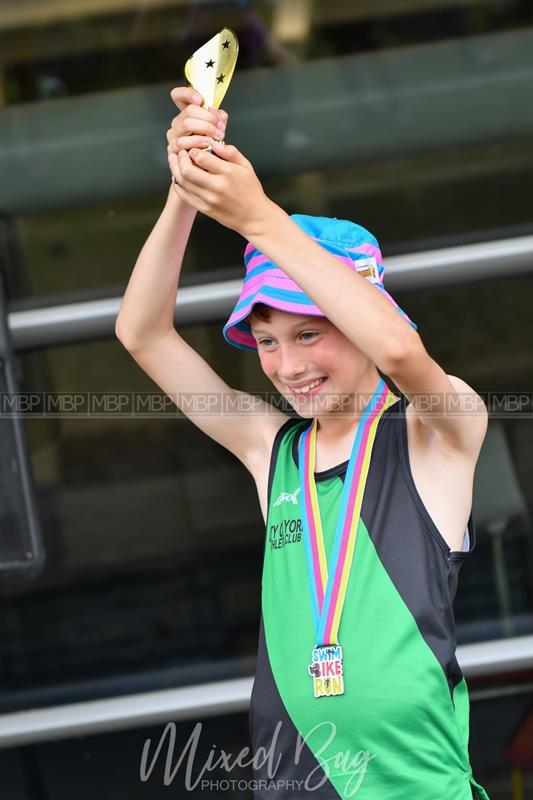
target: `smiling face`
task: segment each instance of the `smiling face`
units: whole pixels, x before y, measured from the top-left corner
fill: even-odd
[[[259,308],[247,318],[257,345],[261,366],[264,372],[276,388],[302,417],[307,418],[340,411],[348,411],[354,407],[354,395],[358,388],[379,377],[374,364],[334,325],[325,317],[299,315],[271,308]]]

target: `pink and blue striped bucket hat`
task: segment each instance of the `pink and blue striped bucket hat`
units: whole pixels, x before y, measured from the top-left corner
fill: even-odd
[[[288,275],[249,242],[244,250],[245,275],[239,299],[223,329],[223,336],[229,344],[241,349],[258,351],[249,323],[244,322],[257,302],[279,310],[298,314],[326,316]],[[348,220],[292,213],[291,218],[310,236],[329,252],[333,254],[349,267],[358,271],[377,288],[415,330],[417,326],[399,306],[385,289],[383,283],[384,269],[377,239],[365,228]]]

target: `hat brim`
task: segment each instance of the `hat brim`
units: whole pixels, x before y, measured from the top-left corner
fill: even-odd
[[[223,329],[223,336],[229,344],[243,349],[257,351],[257,346],[249,324],[243,321],[249,316],[256,304],[261,303],[275,309],[289,313],[324,317],[323,312],[308,298],[300,292],[275,288],[263,285],[259,290],[238,303]]]
[[[223,329],[223,336],[229,344],[241,349],[257,352],[257,345],[249,324],[244,321],[253,310],[254,305],[261,303],[275,309],[296,314],[324,317],[323,312],[305,295],[300,292],[294,292],[287,290],[274,289],[264,285],[256,292],[237,304],[235,308]],[[382,284],[374,284],[412,327],[417,331],[417,326],[384,288]]]

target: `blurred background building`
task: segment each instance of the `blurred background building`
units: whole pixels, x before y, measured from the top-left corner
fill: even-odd
[[[142,372],[114,336],[114,320],[136,257],[164,204],[169,181],[165,133],[176,111],[169,89],[184,82],[183,65],[192,51],[226,25],[236,30],[241,48],[235,76],[223,106],[231,114],[226,139],[250,157],[269,195],[288,211],[350,218],[376,232],[386,259],[386,284],[415,321],[428,351],[451,374],[460,376],[490,399],[491,421],[476,473],[474,508],[478,543],[462,567],[455,606],[460,659],[471,693],[470,753],[474,774],[494,800],[533,798],[533,407],[533,4],[528,0],[278,0],[219,2],[169,0],[1,0],[0,13],[0,263],[3,293],[0,335],[0,384],[4,397],[19,392],[37,399],[29,414],[3,408],[0,425],[0,784],[6,800],[62,800],[66,798],[154,798],[183,793],[183,769],[170,788],[164,786],[162,760],[146,782],[138,775],[144,741],[159,741],[166,721],[175,720],[178,755],[199,720],[203,725],[196,763],[202,765],[212,746],[235,753],[248,744],[248,706],[258,633],[264,529],[253,480],[238,461],[191,425]],[[244,242],[239,236],[199,214],[187,250],[176,322],[187,339],[232,386],[257,394],[270,389],[253,354],[235,351],[224,342],[220,331],[238,293]],[[191,797],[247,797],[249,792],[236,788],[223,792],[195,787]],[[68,404],[51,414],[42,393]],[[217,778],[250,778],[245,768]],[[145,412],[131,404],[146,397]]]

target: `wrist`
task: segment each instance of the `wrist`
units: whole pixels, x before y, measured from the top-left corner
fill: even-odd
[[[260,249],[259,242],[269,235],[271,231],[275,230],[280,218],[288,216],[286,212],[265,194],[263,202],[254,217],[245,224],[240,232],[243,237]]]
[[[180,198],[174,188],[174,185],[171,181],[165,205],[165,210],[167,210],[173,214],[180,213],[181,215],[190,216],[193,220],[197,213],[197,209]]]

